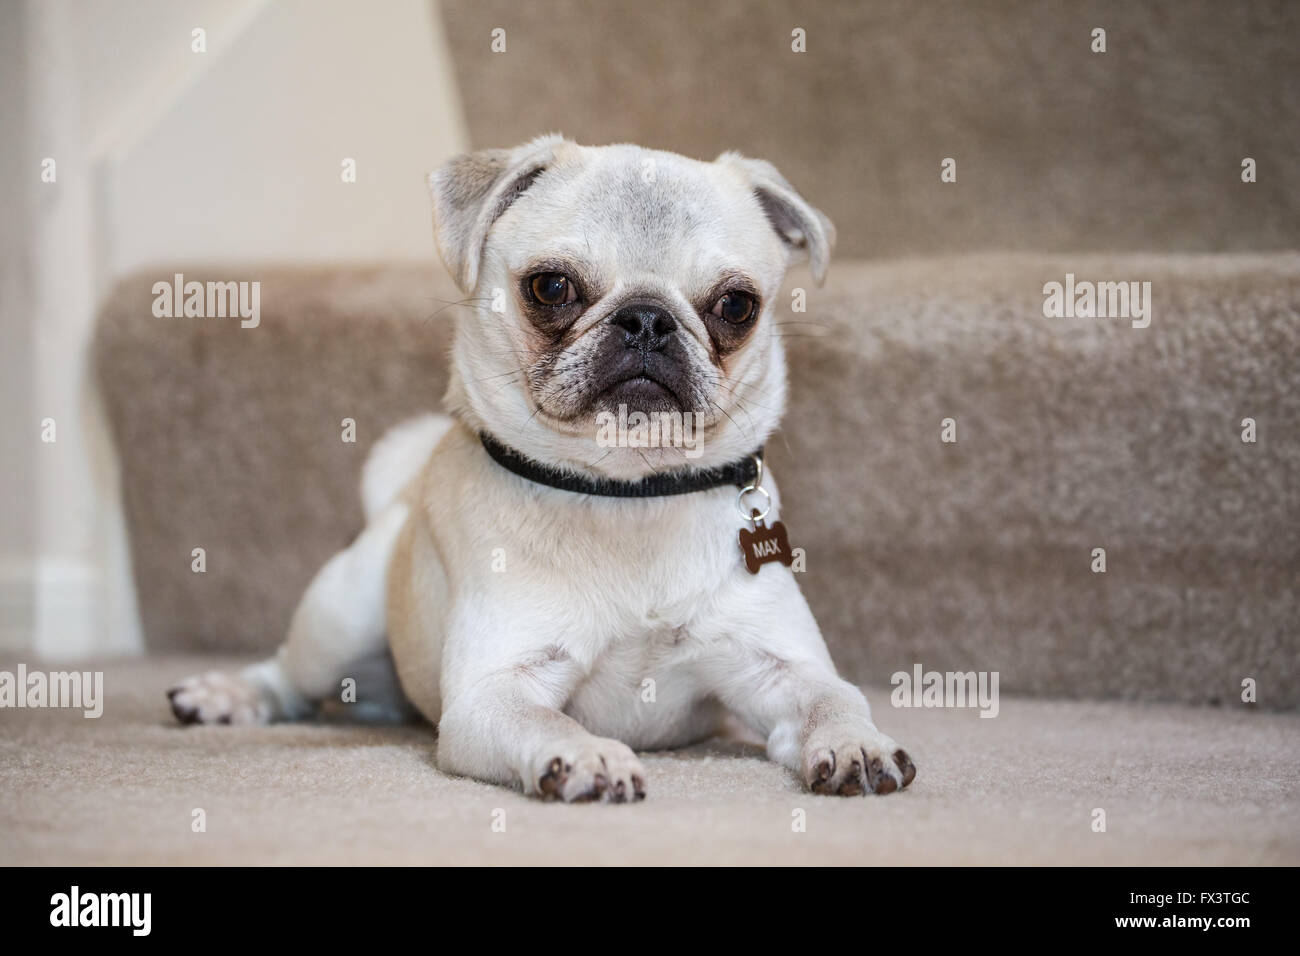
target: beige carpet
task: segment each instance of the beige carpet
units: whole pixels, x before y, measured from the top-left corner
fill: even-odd
[[[705,3],[694,0],[439,0],[470,139],[475,148],[507,146],[555,129],[585,143],[635,142],[708,160],[731,148],[770,160],[814,203],[836,219],[842,256],[886,257],[1009,249],[1049,251],[1213,251],[1294,248],[1300,243],[1300,194],[1290,173],[1300,150],[1300,124],[1283,121],[1300,95],[1300,73],[1294,66],[1300,7],[1290,0],[1251,0],[1225,15],[1222,0],[1084,0],[1050,4],[1031,0],[757,0]],[[497,27],[508,36],[507,54],[490,54],[487,39]],[[1258,182],[1240,182],[1241,159],[1257,159]],[[1091,32],[1098,26],[1107,31],[1107,52],[1092,52]],[[957,182],[940,183],[940,162],[955,158]],[[805,32],[806,53],[791,51],[795,27]],[[582,51],[555,69],[556,50]],[[634,38],[634,51],[610,38]]]
[[[2,710],[0,720],[0,864],[581,864],[1090,864],[1300,864],[1300,715],[1162,705],[1004,700],[996,719],[980,719],[974,711],[892,710],[883,691],[871,693],[881,726],[906,744],[921,769],[910,791],[882,798],[818,798],[803,792],[791,775],[745,745],[721,743],[647,757],[650,798],[637,806],[543,805],[502,789],[442,775],[432,765],[435,743],[428,728],[307,725],[249,729],[176,727],[169,715],[162,691],[180,676],[213,666],[212,659],[170,657],[107,664],[105,715],[92,721],[70,711]],[[1094,807],[1106,810],[1106,833],[1091,831]],[[191,832],[193,809],[206,811],[206,833]],[[796,809],[806,813],[806,832],[791,831]],[[505,833],[491,828],[497,810],[504,811]]]

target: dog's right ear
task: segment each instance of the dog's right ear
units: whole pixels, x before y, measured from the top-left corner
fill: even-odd
[[[491,226],[553,160],[556,146],[564,141],[562,135],[552,134],[540,137],[513,149],[495,149],[463,154],[453,158],[427,178],[433,201],[435,236],[438,249],[445,265],[462,290],[468,294],[476,284],[484,246]]]

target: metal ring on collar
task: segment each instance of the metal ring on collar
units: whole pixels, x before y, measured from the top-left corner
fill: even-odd
[[[752,521],[756,523],[766,518],[772,507],[771,495],[759,485],[749,484],[741,489],[736,500],[737,509],[746,521]],[[765,498],[765,505],[761,512],[755,516],[744,508],[744,499],[746,495],[755,491]]]

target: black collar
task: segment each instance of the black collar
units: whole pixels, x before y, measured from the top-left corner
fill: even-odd
[[[648,476],[638,481],[626,481],[604,478],[598,479],[552,467],[529,458],[484,433],[480,433],[480,439],[487,452],[498,464],[517,475],[536,483],[571,492],[600,496],[629,498],[679,495],[726,486],[743,487],[752,483],[758,472],[756,456],[761,456],[761,449],[743,459],[710,470],[695,470],[685,469]]]

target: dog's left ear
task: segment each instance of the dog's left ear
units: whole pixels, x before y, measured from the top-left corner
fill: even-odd
[[[734,152],[725,152],[715,162],[734,169],[749,182],[775,231],[792,250],[807,254],[813,278],[819,286],[823,284],[837,232],[830,219],[819,210],[808,204],[772,164],[762,160],[748,158]]]
[[[467,295],[476,285],[483,251],[491,226],[532,183],[553,159],[556,146],[565,141],[561,135],[554,134],[540,137],[513,149],[490,149],[456,156],[430,175],[428,182],[433,201],[435,236],[439,252],[448,271]]]

